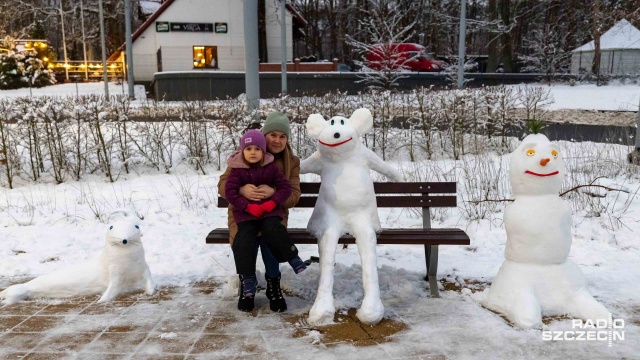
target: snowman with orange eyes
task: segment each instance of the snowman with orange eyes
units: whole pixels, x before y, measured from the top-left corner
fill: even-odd
[[[504,221],[507,237],[504,261],[482,302],[485,307],[503,314],[518,327],[525,328],[542,327],[542,315],[549,316],[565,314],[585,320],[608,319],[609,311],[601,304],[595,300],[588,290],[584,276],[578,266],[568,258],[572,240],[571,232],[572,216],[569,206],[559,195],[566,170],[560,149],[541,134],[533,134],[526,137],[515,151],[511,154],[509,176],[514,200],[505,207]]]

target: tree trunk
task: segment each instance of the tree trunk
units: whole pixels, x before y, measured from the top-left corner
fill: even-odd
[[[600,38],[602,34],[601,23],[600,0],[594,0],[592,7],[591,28],[592,36],[594,40],[594,56],[592,64],[592,72],[596,75],[597,79],[597,85],[600,85],[600,67],[601,55]]]
[[[514,67],[512,43],[511,29],[502,34],[502,53],[501,60],[502,58],[503,68],[505,73],[509,73],[514,72]],[[500,15],[505,27],[509,28],[511,23],[510,14],[510,0],[500,0]]]
[[[499,62],[498,47],[498,40],[495,33],[489,31],[488,36],[488,45],[487,50],[488,54],[487,67],[487,72],[495,72],[498,67]],[[497,20],[497,7],[496,0],[488,0],[488,8],[487,10],[490,23]]]

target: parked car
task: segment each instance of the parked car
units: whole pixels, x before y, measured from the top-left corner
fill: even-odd
[[[371,69],[377,71],[388,68],[394,70],[402,70],[434,72],[438,72],[444,70],[445,62],[436,59],[426,52],[426,48],[421,45],[413,43],[393,43],[391,44],[381,44],[372,46],[366,54],[366,65]]]

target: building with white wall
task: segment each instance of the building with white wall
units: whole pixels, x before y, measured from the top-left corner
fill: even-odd
[[[614,75],[636,75],[640,74],[640,31],[624,18],[616,24],[610,29],[600,36],[600,42],[601,54],[600,63],[600,73]],[[594,41],[592,41],[577,48],[572,51],[571,68],[571,73],[576,74],[585,71],[591,71],[595,50]]]
[[[135,82],[150,82],[155,72],[184,71],[245,71],[245,62],[243,1],[237,0],[167,0],[160,7],[133,35],[133,73]],[[261,56],[267,58],[269,62],[281,62],[281,23],[280,0],[264,0],[264,12],[259,11],[261,21],[260,36]],[[288,57],[292,56],[292,37],[302,35],[300,26],[304,26],[305,20],[288,4],[286,8],[286,43]],[[124,61],[125,49],[124,44],[110,59]]]

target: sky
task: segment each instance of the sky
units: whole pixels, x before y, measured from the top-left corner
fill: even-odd
[[[378,245],[377,249],[380,284],[386,317],[403,319],[409,323],[411,332],[385,345],[400,352],[427,344],[453,359],[572,358],[637,358],[640,347],[640,284],[637,280],[640,268],[640,202],[634,195],[640,191],[640,173],[626,168],[624,156],[629,150],[618,145],[558,142],[570,161],[620,169],[599,180],[602,185],[627,189],[628,193],[608,192],[603,199],[608,208],[597,215],[574,206],[572,233],[573,243],[569,258],[579,266],[593,295],[618,318],[625,319],[626,338],[610,347],[601,342],[544,342],[540,330],[518,330],[480,305],[483,293],[503,262],[506,238],[500,205],[484,219],[469,220],[462,202],[469,200],[459,195],[459,208],[433,212],[432,227],[462,227],[471,237],[470,246],[441,246],[438,277],[458,287],[457,291],[441,291],[442,299],[431,299],[422,279],[425,271],[423,246]],[[161,286],[181,286],[212,277],[230,280],[235,278],[233,258],[229,245],[205,245],[206,234],[213,229],[227,226],[227,210],[216,207],[216,185],[221,172],[207,167],[205,176],[186,166],[176,168],[172,174],[160,173],[152,169],[138,169],[130,174],[121,173],[116,183],[109,183],[100,175],[88,175],[80,182],[23,184],[14,189],[0,188],[0,286],[16,279],[28,279],[92,259],[101,251],[109,223],[121,217],[139,216],[147,262],[155,282]],[[598,86],[552,86],[556,106],[587,109],[618,109],[625,104],[637,104],[640,93],[637,85]],[[361,266],[356,246],[338,250],[335,272],[335,303],[339,311],[358,307],[362,299]],[[315,296],[319,273],[317,265],[295,276],[286,264],[281,264],[283,286],[288,292],[289,312],[297,314],[308,312]],[[408,180],[426,179],[428,172],[457,166],[452,160],[410,162],[398,159],[390,159]],[[422,219],[414,212],[401,209],[379,209],[382,227],[417,228],[422,227]],[[305,228],[312,209],[292,209],[289,227]],[[42,88],[42,94],[75,96],[75,83]],[[79,84],[78,93],[101,93],[102,83]],[[299,245],[302,259],[318,255],[317,245]],[[554,320],[546,329],[571,330],[571,320]],[[235,289],[232,282],[214,295],[220,298],[235,298]],[[490,161],[498,165],[507,159],[503,156],[488,154],[485,159],[470,157],[467,161]],[[0,91],[0,97],[28,95],[22,90]],[[468,185],[461,170],[457,176],[460,193]],[[313,333],[298,340],[302,346],[311,346]],[[252,328],[250,316],[240,327]],[[315,181],[317,177],[304,175],[302,180]],[[117,92],[120,85],[109,84]],[[259,260],[259,271],[265,269]]]

